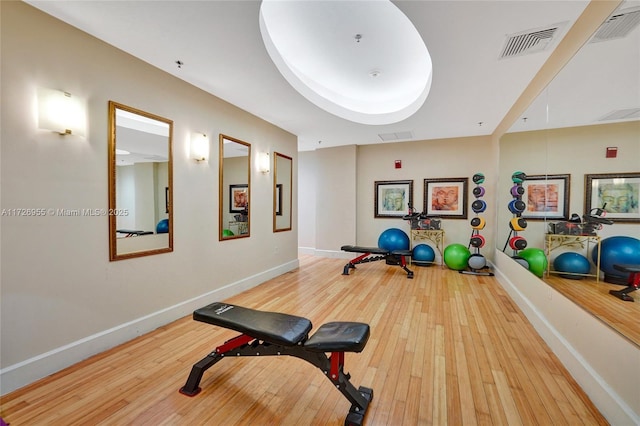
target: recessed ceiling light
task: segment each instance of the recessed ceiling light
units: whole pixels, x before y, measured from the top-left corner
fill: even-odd
[[[306,99],[330,113],[354,122],[377,125],[394,123],[405,119],[414,114],[424,103],[431,87],[432,63],[427,47],[412,22],[390,1],[297,1],[263,0],[260,9],[260,30],[268,53],[282,75]]]

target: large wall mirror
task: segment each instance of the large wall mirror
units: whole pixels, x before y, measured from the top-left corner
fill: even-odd
[[[605,176],[613,182],[616,177],[640,172],[640,28],[637,24],[640,13],[640,1],[623,3],[561,71],[500,141],[500,171],[497,248],[510,256],[514,253],[507,243],[511,234],[509,224],[514,215],[508,210],[513,182],[511,176],[514,171],[522,171],[536,178],[524,182],[529,187],[523,197],[528,207],[521,215],[527,219],[527,228],[518,234],[526,239],[528,247],[544,249],[548,243],[549,273],[545,272],[541,278],[541,284],[550,285],[632,342],[640,347],[640,322],[630,319],[640,317],[640,293],[633,293],[636,303],[625,302],[609,294],[609,290],[620,290],[625,287],[606,282],[602,270],[598,275],[593,256],[594,244],[570,238],[549,242],[550,226],[575,214],[582,222],[594,207],[603,207],[604,202],[594,187],[595,175]],[[620,213],[614,205],[606,206],[607,217],[615,219],[612,225],[602,225],[597,234],[600,241],[616,236],[630,236],[640,239],[640,221],[627,220],[640,215],[637,199],[627,212]],[[587,258],[591,269],[583,276],[556,273],[553,261],[564,252],[576,253]],[[608,148],[617,148],[616,157],[607,157]],[[530,185],[547,190],[535,194]],[[634,180],[636,192],[640,189],[640,184]]]
[[[274,200],[273,223],[273,231],[277,232],[292,230],[292,188],[293,158],[280,153],[274,152]]]
[[[173,251],[172,212],[172,135],[173,121],[124,105],[109,101],[109,215],[110,261],[168,252]]]
[[[219,138],[219,241],[225,240],[250,237],[250,183],[251,147],[249,143],[221,134]]]

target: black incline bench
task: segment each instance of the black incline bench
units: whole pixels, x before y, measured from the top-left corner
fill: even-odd
[[[195,396],[202,390],[199,386],[204,372],[225,357],[248,356],[277,356],[288,355],[305,360],[321,370],[332,383],[352,404],[345,421],[345,426],[361,426],[368,406],[373,397],[373,390],[362,386],[357,389],[350,383],[350,374],[344,372],[344,352],[361,352],[367,343],[370,333],[369,324],[354,322],[329,322],[318,328],[313,335],[309,337],[312,326],[311,321],[305,318],[282,313],[261,311],[242,307],[226,303],[217,302],[196,310],[193,314],[194,320],[237,331],[242,334],[227,341],[194,365],[184,386],[180,389],[180,393],[189,396]]]
[[[634,301],[633,297],[629,296],[629,292],[630,293],[637,290],[640,285],[640,264],[613,264],[613,268],[624,273],[628,274],[627,287],[621,290],[610,290],[609,293],[614,296],[619,298],[624,301]]]
[[[413,271],[409,270],[407,267],[406,257],[412,255],[411,250],[395,250],[391,251],[375,247],[366,247],[349,245],[341,246],[341,251],[360,253],[362,254],[349,261],[344,267],[343,271],[343,275],[349,275],[349,269],[356,269],[355,265],[363,263],[381,260],[385,260],[387,265],[399,265],[407,274],[407,279],[412,279],[414,274]]]

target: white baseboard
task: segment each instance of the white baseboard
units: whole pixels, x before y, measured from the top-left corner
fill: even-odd
[[[295,259],[282,265],[238,281],[204,294],[134,320],[103,331],[23,361],[0,370],[0,394],[4,395],[54,373],[99,353],[114,347],[192,313],[194,310],[213,302],[226,299],[299,267],[299,261]]]
[[[640,425],[640,416],[625,402],[625,398],[636,398],[637,394],[621,396],[590,364],[583,354],[576,350],[572,344],[536,306],[501,270],[495,269],[495,276],[505,290],[523,312],[529,321],[569,372],[591,399],[596,406],[611,424],[622,425]],[[594,330],[603,326],[597,320],[569,301],[564,307],[569,310],[577,309],[570,314],[586,328]],[[627,361],[626,356],[619,360],[613,359],[622,355],[614,353],[613,344],[610,362],[630,365],[619,367],[626,368],[630,374],[637,375],[632,354]],[[625,352],[627,345],[621,341],[621,352]],[[558,293],[554,294],[554,298],[565,297]],[[601,342],[594,341],[595,346]],[[611,330],[612,335],[616,334]]]

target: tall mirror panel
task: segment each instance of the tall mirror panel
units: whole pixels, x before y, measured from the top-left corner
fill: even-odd
[[[250,237],[250,182],[251,144],[222,134],[219,137],[219,241],[241,238]]]
[[[504,251],[540,278],[541,285],[549,285],[640,347],[640,323],[624,319],[639,315],[640,295],[636,292],[629,294],[639,303],[627,303],[609,292],[625,289],[626,281],[615,283],[622,274],[612,264],[637,263],[619,253],[628,252],[640,256],[640,208],[638,204],[640,183],[640,25],[620,25],[640,11],[640,2],[624,2],[560,72],[500,141],[500,168],[498,249]],[[510,223],[515,215],[513,210],[512,175],[516,170],[527,173],[522,198],[526,205],[520,215],[526,220],[526,227],[516,234],[527,242],[525,250],[514,250],[510,243],[514,233]]]
[[[110,261],[168,252],[173,251],[172,202],[172,134],[173,122],[165,118],[111,101],[109,101],[109,213]]]
[[[273,223],[273,232],[287,231],[292,229],[292,171],[293,162],[292,158],[281,153],[275,152],[274,159],[274,200]]]

